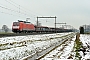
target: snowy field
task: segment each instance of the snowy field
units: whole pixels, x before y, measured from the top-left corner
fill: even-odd
[[[81,33],[80,38],[80,39],[83,44],[83,49],[84,47],[86,51],[83,53],[81,50],[80,53],[81,57],[82,55],[82,60],[90,60],[90,34],[84,34],[82,35]],[[85,53],[85,54],[84,55],[84,53]]]
[[[72,34],[70,33],[57,33],[55,34],[50,34],[34,35],[19,36],[9,37],[4,37],[0,38],[0,60],[20,60],[20,59],[22,60],[24,58],[37,52],[39,52],[48,48],[57,43],[63,39],[64,39],[63,36],[65,36],[69,34]],[[62,59],[67,60],[74,60],[76,59],[75,54],[76,54],[74,46],[75,44],[75,40],[76,36],[74,36],[74,38],[67,41],[54,50],[48,54],[43,58],[40,60],[64,60]],[[84,53],[83,51],[78,51],[81,57],[81,60],[89,60],[90,58],[90,35],[88,34],[81,34],[80,37],[80,42],[82,42],[82,44],[83,48],[80,48],[82,49],[84,48],[85,49]]]
[[[58,41],[60,41],[62,38],[61,37],[72,33],[57,33],[55,34],[48,34],[38,35],[34,35],[20,36],[8,37],[4,37],[0,38],[0,60],[19,60],[27,56],[37,52],[38,50],[38,52],[50,47],[51,46],[54,44],[58,43]],[[58,37],[60,39],[57,40]]]
[[[48,54],[43,58],[40,60],[78,60],[76,56],[75,58],[76,54],[74,46],[75,44],[75,38],[77,37],[75,37],[70,41],[68,41],[63,44],[59,47],[57,48],[53,51]],[[82,45],[84,47],[80,49],[86,48],[85,49],[85,52],[81,51],[78,51],[81,57],[80,59],[83,60],[90,60],[90,35],[85,34],[81,34],[80,37],[80,42],[82,42]]]

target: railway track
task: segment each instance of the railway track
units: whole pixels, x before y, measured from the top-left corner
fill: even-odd
[[[20,36],[29,35],[33,35],[44,34],[52,34],[50,33],[2,33],[1,35],[0,33],[0,37],[5,37],[16,36]]]
[[[63,38],[56,43],[52,45],[46,49],[38,52],[37,50],[34,54],[33,54],[23,58],[20,60],[40,60],[41,59],[49,53],[58,47],[65,42],[71,39],[75,36],[75,33],[73,33],[68,35],[61,37]],[[57,39],[59,39],[58,37]]]

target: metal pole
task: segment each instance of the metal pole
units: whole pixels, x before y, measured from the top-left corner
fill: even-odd
[[[37,18],[37,27],[38,25],[38,16]]]
[[[55,17],[55,34],[56,32],[56,15]]]

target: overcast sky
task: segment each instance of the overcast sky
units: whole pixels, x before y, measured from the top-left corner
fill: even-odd
[[[12,27],[12,23],[15,21],[20,20],[26,20],[26,18],[30,18],[30,20],[29,21],[33,23],[34,25],[36,21],[36,17],[39,16],[56,16],[57,18],[57,23],[64,23],[64,22],[68,24],[66,25],[70,25],[78,29],[79,29],[80,26],[86,24],[90,24],[90,0],[0,0],[0,28],[2,28],[2,25],[6,25],[10,28]],[[39,19],[39,20],[42,24],[43,25],[54,26],[54,19]],[[60,26],[59,24],[58,26]]]

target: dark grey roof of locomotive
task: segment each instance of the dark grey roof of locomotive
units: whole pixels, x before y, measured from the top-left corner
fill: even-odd
[[[30,23],[32,22],[22,21],[18,20],[18,22]]]

